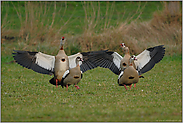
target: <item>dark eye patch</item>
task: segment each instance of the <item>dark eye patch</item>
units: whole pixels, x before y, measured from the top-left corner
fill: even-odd
[[[64,60],[66,59],[61,59],[62,62],[66,61]]]
[[[126,63],[123,63],[123,66],[126,66]]]

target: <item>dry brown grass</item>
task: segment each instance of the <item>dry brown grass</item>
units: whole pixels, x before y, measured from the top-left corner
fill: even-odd
[[[154,46],[163,44],[166,48],[166,55],[181,54],[182,52],[182,12],[179,7],[173,8],[166,2],[164,2],[164,10],[160,12],[155,12],[153,19],[147,22],[139,22],[137,21],[143,11],[144,6],[140,5],[134,14],[138,15],[136,19],[132,21],[133,16],[126,18],[126,21],[118,23],[115,25],[111,26],[111,22],[113,11],[115,6],[113,3],[110,7],[108,3],[106,6],[106,14],[107,18],[102,19],[99,17],[101,13],[100,10],[100,5],[99,1],[96,7],[92,2],[83,2],[83,8],[85,12],[85,20],[83,26],[84,33],[81,35],[76,35],[72,36],[69,34],[64,34],[67,40],[65,47],[68,54],[72,54],[79,51],[100,50],[107,49],[121,53],[120,43],[124,42],[130,49],[132,54],[137,54],[141,52],[146,48]],[[60,17],[60,21],[62,21],[62,24],[55,24],[55,20],[58,15],[59,17],[61,10],[63,16],[67,10],[67,7],[62,7],[58,10],[57,8],[56,2],[53,2],[54,7],[54,11],[50,20],[46,19],[47,14],[50,10],[49,4],[44,4],[40,2],[39,6],[33,2],[25,2],[25,19],[23,19],[24,14],[22,16],[19,8],[14,6],[18,16],[21,23],[21,30],[11,30],[6,27],[6,23],[10,23],[7,19],[8,14],[5,17],[1,27],[1,43],[8,38],[12,37],[16,40],[18,40],[18,44],[24,49],[30,46],[35,46],[39,45],[43,47],[45,46],[44,50],[51,46],[57,48],[61,36],[61,31],[66,28],[70,21],[75,21],[70,19],[73,15],[72,13],[69,19],[63,22],[64,18]],[[102,31],[99,33],[95,31],[100,27]],[[118,14],[118,16],[120,19],[124,17]],[[102,25],[98,24],[101,22],[105,23]],[[180,1],[179,3],[175,6],[180,6]],[[68,4],[65,1],[65,6]],[[174,10],[173,12],[170,10]],[[54,52],[53,50],[50,52]]]
[[[56,3],[57,2],[33,2],[28,1],[24,3],[25,11],[25,15],[22,15],[22,11],[18,5],[18,7],[13,4],[16,4],[12,2],[12,4],[15,10],[16,10],[16,15],[17,13],[21,25],[19,30],[12,29],[12,30],[6,28],[7,23],[9,23],[8,19],[7,18],[8,15],[6,15],[2,24],[1,28],[2,32],[1,35],[3,39],[6,39],[6,37],[13,37],[17,39],[22,41],[23,40],[29,45],[36,45],[41,42],[45,42],[54,44],[55,42],[59,42],[60,38],[61,38],[60,33],[63,29],[67,28],[67,25],[71,18],[72,18],[73,14],[71,14],[69,19],[68,20],[64,20],[64,18],[62,16],[64,16],[67,10],[67,2],[63,3],[65,7],[58,7]],[[61,22],[55,23],[55,19],[57,18],[58,20],[58,16],[60,21]],[[52,14],[52,18],[48,18],[47,16],[51,13]],[[54,10],[51,10],[51,6],[54,6]]]
[[[76,42],[81,46],[83,51],[94,50],[107,49],[119,52],[121,53],[120,44],[120,43],[124,42],[130,49],[132,54],[137,54],[141,52],[146,48],[158,45],[165,45],[166,49],[166,53],[167,55],[180,54],[182,53],[182,13],[180,9],[173,14],[168,10],[168,6],[166,2],[164,4],[164,9],[163,11],[158,13],[158,12],[154,13],[154,16],[152,20],[148,22],[144,22],[138,23],[134,20],[131,24],[127,24],[127,22],[122,22],[120,26],[117,28],[113,29],[109,29],[100,34],[95,34],[95,33],[91,31],[84,34],[76,39]]]

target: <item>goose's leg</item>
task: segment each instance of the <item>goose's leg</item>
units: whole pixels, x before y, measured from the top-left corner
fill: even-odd
[[[136,87],[136,84],[134,84],[134,87]]]
[[[127,91],[127,88],[125,84],[124,86]]]
[[[76,88],[79,89],[80,89],[79,86],[75,85]]]
[[[129,85],[131,91],[131,89],[132,85],[133,84]]]
[[[56,87],[58,87],[58,79],[56,79]]]
[[[68,92],[68,85],[66,85],[66,89]]]

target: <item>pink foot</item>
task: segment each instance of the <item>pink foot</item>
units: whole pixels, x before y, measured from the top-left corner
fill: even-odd
[[[134,84],[134,87],[136,87],[136,84]]]
[[[127,88],[125,84],[124,86],[127,91]]]
[[[133,84],[129,85],[131,91],[131,89],[132,85]]]
[[[68,85],[66,85],[66,91],[68,91]]]
[[[75,85],[76,88],[79,89],[80,89],[79,86]]]
[[[56,78],[56,87],[58,87],[58,80]]]

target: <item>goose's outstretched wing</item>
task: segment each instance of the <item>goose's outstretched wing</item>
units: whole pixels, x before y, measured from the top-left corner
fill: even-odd
[[[83,60],[83,62],[80,62],[80,67],[82,72],[84,73],[85,71],[93,69],[99,66],[99,67],[108,68],[113,72],[118,75],[120,72],[120,62],[122,58],[117,52],[113,52],[106,50],[100,50],[102,51],[98,51],[84,52],[78,53],[74,55],[69,56],[69,62],[70,68],[72,68],[76,66],[75,60],[78,56],[82,58]]]
[[[156,47],[149,48],[145,50],[136,57],[137,59],[137,61],[134,61],[137,71],[138,69],[139,75],[140,75],[152,69],[156,63],[160,62],[163,58],[165,54],[165,49],[164,45],[160,45],[158,46],[154,46]]]
[[[48,55],[40,52],[36,52],[24,51],[14,50],[14,53],[12,53],[15,61],[22,66],[32,70],[39,73],[52,75],[54,71],[55,56]]]

